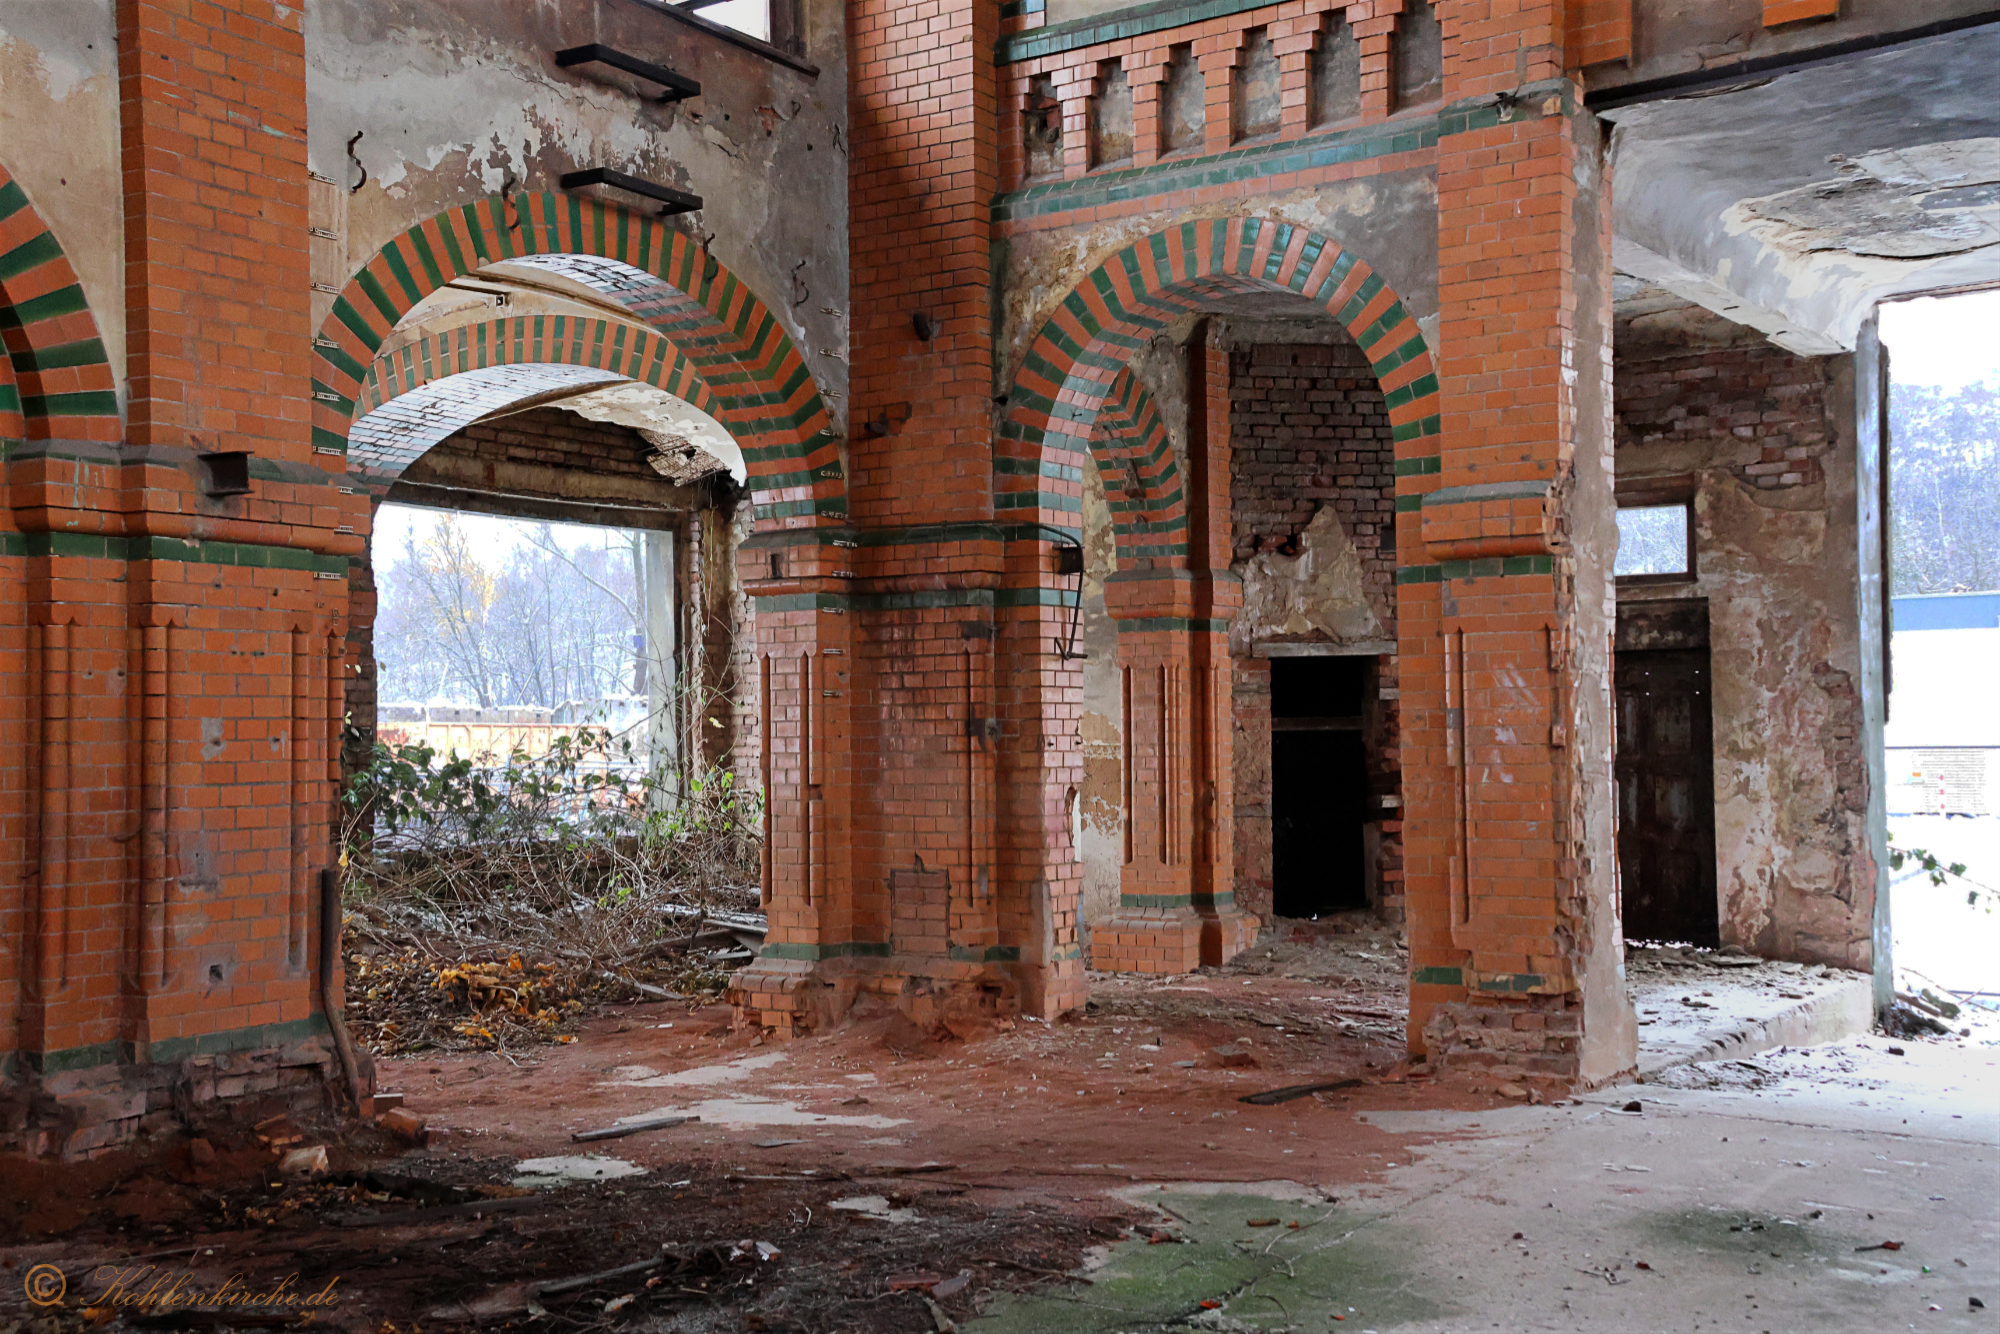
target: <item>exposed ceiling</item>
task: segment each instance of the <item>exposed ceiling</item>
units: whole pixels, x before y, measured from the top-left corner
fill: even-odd
[[[1619,272],[1756,329],[1791,351],[1816,355],[1852,349],[1860,323],[1879,300],[1928,290],[2000,282],[2000,59],[2000,25],[1990,25],[1722,88],[1607,111],[1613,124],[1614,262]]]

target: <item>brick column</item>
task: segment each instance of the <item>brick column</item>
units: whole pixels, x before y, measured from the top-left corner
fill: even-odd
[[[1405,571],[1399,618],[1412,980],[1412,1041],[1450,1067],[1472,1066],[1550,1083],[1607,1078],[1632,1064],[1635,1032],[1623,987],[1612,848],[1608,675],[1610,504],[1608,197],[1595,125],[1564,72],[1561,5],[1462,0],[1444,6],[1451,100],[1509,91],[1518,104],[1439,143],[1440,368],[1443,450],[1433,479],[1423,479],[1419,532],[1404,534],[1405,560],[1435,562],[1427,583]]]
[[[1189,539],[1185,564],[1152,562],[1118,572],[1105,581],[1106,608],[1118,623],[1125,768],[1122,795],[1125,851],[1119,911],[1093,931],[1093,965],[1106,970],[1172,974],[1226,961],[1254,939],[1258,923],[1234,902],[1233,685],[1227,630],[1241,604],[1240,585],[1230,573],[1229,367],[1227,350],[1210,346],[1206,321],[1197,325],[1188,347]]]
[[[989,206],[997,184],[1001,124],[993,62],[997,7],[961,0],[931,10],[867,0],[849,7],[852,264],[850,514],[809,527],[770,522],[740,549],[740,573],[756,604],[768,819],[766,891],[772,930],[760,958],[738,974],[732,994],[745,1020],[795,1033],[831,1019],[864,990],[889,996],[919,1023],[956,1023],[972,1012],[1057,1012],[1083,1000],[1074,913],[1080,878],[1068,841],[1066,793],[1078,779],[1071,732],[1080,674],[1053,656],[1065,621],[1053,553],[1061,535],[1000,521],[994,510]],[[1087,166],[1086,99],[1095,67],[1064,72],[1065,145],[1072,175]]]

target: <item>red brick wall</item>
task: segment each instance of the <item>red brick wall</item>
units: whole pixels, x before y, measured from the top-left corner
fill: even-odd
[[[117,6],[124,151],[129,372],[128,434],[133,444],[255,450],[262,456],[309,462],[308,396],[299,391],[311,374],[303,10],[262,0],[213,0],[199,4],[122,0]]]
[[[1364,562],[1370,604],[1386,630],[1394,631],[1394,442],[1383,393],[1360,347],[1344,342],[1328,344],[1266,344],[1233,351],[1231,387],[1233,561],[1241,562],[1267,550],[1294,552],[1299,534],[1321,508],[1331,506]]]
[[[1620,360],[1615,390],[1617,449],[1694,446],[1705,456],[1711,445],[1727,444],[1727,470],[1747,485],[1766,491],[1811,485],[1824,480],[1827,460],[1837,442],[1826,399],[1828,378],[1823,359],[1800,357],[1765,343],[1643,361]]]

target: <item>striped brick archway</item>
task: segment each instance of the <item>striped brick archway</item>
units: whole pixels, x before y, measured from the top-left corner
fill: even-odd
[[[112,369],[78,277],[50,228],[4,165],[0,165],[0,341],[7,353],[5,372],[0,372],[0,438],[33,441],[59,439],[116,442],[123,436]]]
[[[1084,277],[1043,324],[1014,380],[996,448],[996,508],[1001,514],[1073,527],[1080,508],[1080,469],[1100,413],[1118,413],[1136,398],[1120,385],[1131,377],[1126,364],[1174,320],[1201,312],[1211,296],[1251,292],[1290,292],[1320,308],[1346,328],[1368,358],[1385,394],[1396,442],[1398,476],[1434,472],[1440,432],[1437,379],[1432,355],[1415,321],[1386,282],[1365,263],[1327,237],[1290,224],[1253,217],[1191,221],[1157,232],[1119,251]],[[1169,455],[1125,512],[1158,516],[1149,532],[1119,530],[1120,553],[1143,546],[1187,549],[1187,507],[1175,499],[1182,481]],[[1109,488],[1127,473],[1122,460],[1098,455]]]
[[[356,427],[379,409],[444,380],[502,367],[575,368],[606,372],[606,384],[626,379],[652,385],[719,419],[726,407],[689,357],[666,337],[611,319],[557,315],[515,316],[453,327],[413,340],[377,357],[356,399]],[[483,402],[452,415],[429,403],[414,413],[416,433],[404,439],[392,429],[374,433],[379,439],[361,440],[361,432],[349,432],[350,469],[369,478],[371,489],[389,484],[428,447],[494,406]]]
[[[690,390],[697,380],[709,398],[675,392],[713,415],[742,445],[761,528],[798,527],[845,521],[846,499],[835,434],[823,401],[796,347],[763,302],[698,244],[654,219],[592,200],[549,192],[482,199],[442,213],[396,237],[348,282],[315,340],[313,443],[317,449],[343,453],[377,355],[401,317],[442,284],[498,261],[529,263],[586,283],[626,305],[673,353],[659,360],[684,364]]]
[[[1114,379],[1095,417],[1090,433],[1091,451],[1100,472],[1112,521],[1119,566],[1126,567],[1143,560],[1176,560],[1187,556],[1187,500],[1184,483],[1164,424],[1149,392],[1128,367]]]
[[[1126,835],[1117,911],[1092,927],[1093,965],[1111,971],[1171,973],[1225,961],[1256,935],[1256,921],[1235,903],[1233,678],[1228,630],[1240,605],[1241,585],[1230,573],[1230,448],[1228,353],[1199,336],[1187,346],[1189,415],[1185,469],[1176,463],[1152,404],[1129,366],[1174,321],[1205,314],[1219,296],[1287,292],[1339,322],[1362,349],[1383,389],[1396,442],[1399,508],[1409,509],[1436,480],[1439,429],[1438,386],[1431,354],[1413,318],[1380,275],[1325,236],[1263,218],[1229,218],[1182,223],[1120,250],[1084,277],[1043,324],[1014,381],[997,447],[996,510],[1053,526],[1077,523],[1085,452],[1099,468],[1112,514],[1120,568],[1104,580],[1105,608],[1117,625],[1124,744],[1121,818]]]

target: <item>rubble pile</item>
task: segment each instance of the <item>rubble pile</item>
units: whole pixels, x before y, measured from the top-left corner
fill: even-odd
[[[621,765],[610,736],[585,729],[539,757],[517,754],[483,768],[415,746],[381,746],[348,783],[342,860],[347,1007],[354,1036],[381,1056],[432,1050],[488,1050],[573,1040],[576,1027],[604,1004],[637,1000],[713,1001],[726,989],[728,973],[752,958],[766,928],[759,906],[760,804],[738,796],[726,771],[682,781]]]

